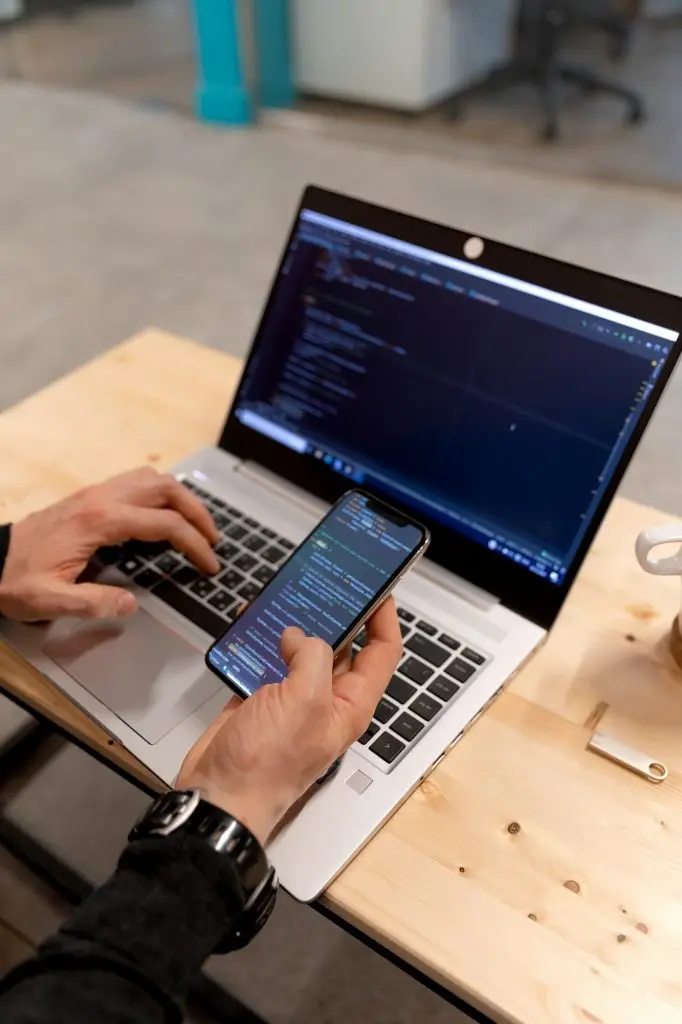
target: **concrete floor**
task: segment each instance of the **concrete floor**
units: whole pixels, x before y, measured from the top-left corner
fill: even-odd
[[[575,63],[584,64],[640,92],[648,108],[647,122],[633,129],[624,123],[622,103],[600,95],[585,95],[570,89],[566,90],[562,142],[551,147],[537,140],[540,118],[537,91],[524,85],[460,104],[461,117],[454,121],[447,116],[447,104],[414,115],[302,96],[294,112],[274,115],[278,123],[296,129],[409,151],[434,154],[602,180],[638,182],[678,188],[682,182],[682,108],[677,100],[682,93],[682,18],[667,17],[645,21],[638,29],[625,62],[615,64],[607,59],[608,41],[601,33],[571,38],[566,57]],[[0,76],[41,84],[89,90],[125,98],[135,103],[190,115],[196,74],[190,0],[27,0],[34,17],[0,33]],[[73,10],[72,18],[58,13]]]
[[[584,64],[640,92],[649,111],[645,124],[634,128],[624,123],[622,102],[566,90],[562,142],[551,147],[537,140],[540,121],[538,95],[532,87],[522,86],[467,101],[454,121],[447,116],[448,103],[414,115],[302,96],[294,111],[264,115],[289,128],[404,150],[525,168],[595,180],[637,182],[678,188],[682,182],[682,108],[678,101],[682,91],[682,18],[666,17],[642,22],[624,63],[608,61],[608,40],[600,33],[571,38],[566,57],[575,63]],[[196,74],[190,0],[27,0],[34,17],[0,33],[0,75],[40,84],[82,89],[118,96],[138,104],[191,116]],[[74,17],[64,17],[58,11],[73,10]]]
[[[39,0],[29,0],[30,19],[7,25],[0,35],[0,77],[40,84],[90,90],[126,98],[140,104],[191,114],[195,72],[194,41],[191,20],[191,0]]]

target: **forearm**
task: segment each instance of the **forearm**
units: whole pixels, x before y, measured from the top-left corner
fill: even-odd
[[[190,985],[206,958],[214,951],[242,908],[232,862],[190,836],[140,841],[126,848],[114,877],[79,908],[54,937],[46,941],[36,957],[12,973],[0,985],[0,1018],[4,1024],[77,1024],[82,1021],[108,1024],[125,1019],[130,1024],[154,1024],[182,1019],[182,1007]]]

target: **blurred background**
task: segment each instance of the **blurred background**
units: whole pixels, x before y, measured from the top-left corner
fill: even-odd
[[[324,132],[406,148],[498,160],[519,166],[668,185],[679,182],[682,168],[682,0],[393,0],[293,0],[289,3],[291,68],[295,97],[286,115],[275,115],[276,123],[291,130]],[[6,78],[106,93],[140,104],[192,116],[197,75],[193,1],[189,0],[0,0],[0,74]],[[243,60],[249,72],[253,15],[251,0],[240,0]]]

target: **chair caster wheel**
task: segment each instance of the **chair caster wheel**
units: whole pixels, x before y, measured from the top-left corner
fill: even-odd
[[[540,135],[541,141],[550,144],[559,140],[560,136],[559,124],[553,122],[549,122],[542,128]]]
[[[627,116],[628,123],[632,125],[637,125],[642,123],[645,119],[646,115],[646,111],[643,105],[638,105],[631,108]]]

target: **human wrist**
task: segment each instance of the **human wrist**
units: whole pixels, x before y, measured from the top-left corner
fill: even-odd
[[[273,793],[265,794],[227,784],[217,785],[206,779],[189,776],[181,780],[181,789],[198,789],[203,800],[224,811],[250,831],[264,848],[270,835],[290,804],[283,796]]]
[[[16,612],[16,596],[10,583],[5,577],[4,581],[0,576],[0,615],[11,619],[17,617]]]

